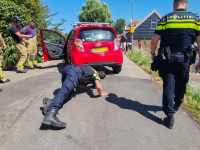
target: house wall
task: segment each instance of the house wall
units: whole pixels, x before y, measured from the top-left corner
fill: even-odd
[[[147,39],[143,40],[145,39],[140,39],[140,40],[142,43],[143,50],[147,51],[150,55],[151,49],[150,50],[151,45],[151,39]],[[138,47],[138,40],[134,39],[133,41],[134,43],[134,47]],[[160,46],[160,42],[159,40],[157,47],[157,50]]]
[[[135,29],[135,33],[133,34],[134,38],[139,39],[145,39],[143,38],[147,39],[151,39],[154,33],[155,29],[151,29],[151,20],[158,20],[159,23],[160,19],[159,16],[155,13],[153,13],[150,17],[145,20],[142,24]]]

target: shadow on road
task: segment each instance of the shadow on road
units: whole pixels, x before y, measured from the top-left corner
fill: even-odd
[[[40,68],[42,69],[40,70],[52,68],[56,68],[57,66],[57,68],[60,74],[61,73],[62,73],[63,68],[64,70],[65,64],[66,63],[59,63],[56,65],[51,65]]]
[[[58,70],[61,75],[62,73],[62,72],[66,65],[64,64],[66,63],[58,63],[57,65],[53,65],[40,68],[43,69],[53,68],[57,67]],[[109,68],[109,69],[103,66],[98,66],[100,67],[92,67],[96,70],[99,71],[103,71],[107,74],[105,75],[113,75],[114,74],[111,68]]]
[[[109,69],[103,66],[99,66],[101,67],[94,67],[95,70],[100,71],[104,71],[106,75],[111,75],[115,74],[112,70],[111,71],[109,67]]]
[[[137,112],[143,116],[159,124],[160,124],[164,125],[163,124],[162,118],[160,118],[151,114],[150,112],[149,114],[149,111],[153,111],[155,112],[162,111],[162,108],[160,106],[148,105],[143,104],[137,101],[132,101],[134,100],[127,99],[123,97],[119,97],[115,94],[110,94],[108,95],[110,96],[106,97],[106,101],[107,101],[116,105],[123,109],[127,109],[132,110]]]

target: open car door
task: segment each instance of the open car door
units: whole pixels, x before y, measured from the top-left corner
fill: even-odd
[[[40,32],[40,36],[41,44],[44,60],[44,61],[55,60],[61,59],[61,58],[65,43],[66,43],[66,39],[60,34],[54,31],[46,29],[41,29]]]

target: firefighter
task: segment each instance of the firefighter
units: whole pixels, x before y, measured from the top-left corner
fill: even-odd
[[[27,42],[28,40],[27,47],[28,50],[27,55],[28,53],[27,58],[28,58],[27,65],[29,69],[40,68],[42,67],[40,66],[38,66],[37,63],[37,36],[36,27],[35,29],[36,22],[33,20],[31,20],[30,23],[31,24],[26,26],[20,31],[26,35],[31,35],[31,33],[34,37],[30,39],[31,38],[26,38]]]
[[[11,26],[10,31],[12,38],[13,38],[15,47],[17,52],[18,58],[18,62],[16,66],[17,68],[17,73],[25,73],[28,71],[24,69],[24,64],[26,61],[27,56],[27,52],[26,43],[28,43],[28,41],[23,38],[31,38],[35,37],[31,34],[32,35],[27,35],[21,34],[21,30],[19,28],[21,24],[22,20],[23,19],[17,16],[15,16],[13,20],[14,22],[15,23]]]
[[[3,53],[1,49],[0,50],[0,83],[3,83],[10,82],[10,80],[5,78],[3,75],[2,68],[3,64],[2,66],[3,62]],[[3,50],[6,50],[6,45],[3,39],[1,33],[0,36],[0,41],[2,42],[3,46]]]

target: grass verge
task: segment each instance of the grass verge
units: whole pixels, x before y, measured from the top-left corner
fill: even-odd
[[[185,95],[185,100],[182,106],[196,122],[200,125],[200,91],[193,88],[188,84],[187,87],[187,92]],[[154,78],[154,82],[155,81],[160,85],[164,84],[163,83],[161,78],[159,77],[158,72],[155,72],[151,70],[151,65],[152,61],[148,53],[143,50],[140,50],[136,48],[132,51],[134,52],[128,52],[127,55],[131,60],[137,64]]]

